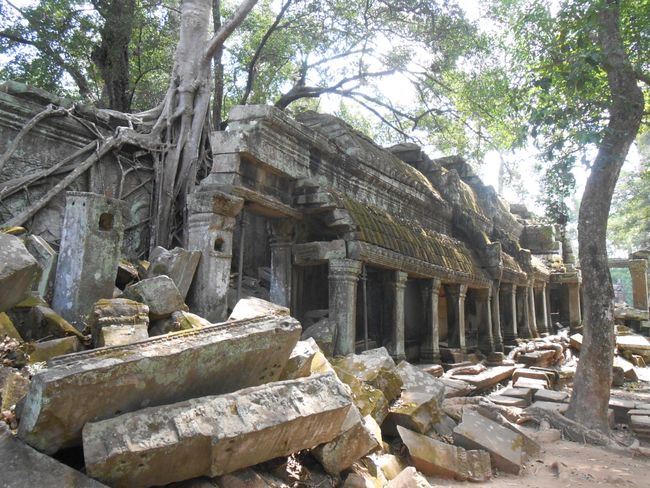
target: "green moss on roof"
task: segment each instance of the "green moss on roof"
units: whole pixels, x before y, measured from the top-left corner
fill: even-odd
[[[440,233],[422,227],[418,222],[398,218],[380,209],[363,204],[345,196],[339,195],[338,199],[348,211],[355,223],[359,226],[360,240],[372,244],[451,270],[471,275],[475,274],[475,266],[469,249],[462,242]]]

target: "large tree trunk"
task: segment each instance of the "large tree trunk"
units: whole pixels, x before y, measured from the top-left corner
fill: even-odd
[[[93,49],[92,60],[97,65],[104,83],[104,95],[108,103],[108,108],[123,112],[130,112],[130,92],[129,47],[133,30],[136,4],[135,0],[110,0],[108,1],[95,1],[94,5],[104,19],[104,24],[101,30],[101,43]]]
[[[607,223],[611,201],[620,170],[639,129],[644,109],[644,100],[633,69],[624,50],[619,27],[620,21],[618,0],[604,0],[601,4],[599,16],[599,41],[611,96],[609,123],[603,134],[585,189],[580,207],[578,227],[579,251],[583,282],[584,310],[584,337],[568,414],[570,418],[590,428],[608,432],[607,414],[611,381],[614,344],[614,318],[613,289],[607,263],[606,236]]]

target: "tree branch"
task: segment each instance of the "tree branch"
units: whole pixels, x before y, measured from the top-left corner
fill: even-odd
[[[240,5],[233,15],[219,30],[208,43],[208,45],[204,53],[203,58],[205,62],[211,62],[214,53],[219,47],[223,45],[225,41],[232,33],[244,20],[247,15],[256,4],[258,0],[244,0]]]

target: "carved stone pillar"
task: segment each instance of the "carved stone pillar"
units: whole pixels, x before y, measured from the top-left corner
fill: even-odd
[[[356,328],[357,285],[362,263],[356,260],[341,258],[341,259],[329,259],[329,320],[335,324],[337,332],[334,355],[347,355],[355,352]]]
[[[458,285],[449,285],[446,289],[448,298],[448,310],[451,320],[449,324],[450,329],[449,338],[450,347],[459,348],[462,352],[466,352],[465,327],[465,299],[467,291],[467,284],[460,284]]]
[[[550,282],[545,288],[545,297],[544,297],[546,308],[546,319],[549,333],[556,333],[557,331],[555,326],[552,321],[551,309],[550,286]]]
[[[271,302],[290,308],[291,304],[292,288],[292,251],[291,251],[293,240],[293,222],[289,220],[279,220],[271,222],[271,234],[270,238],[271,256],[270,299]]]
[[[580,282],[567,283],[568,288],[569,304],[569,313],[570,329],[574,329],[580,327],[582,323],[581,315],[580,294]]]
[[[547,291],[547,286],[544,282],[539,292],[541,293],[541,304],[542,308],[541,313],[541,321],[537,324],[538,330],[540,334],[550,332],[550,327],[548,310],[546,297]]]
[[[534,284],[532,283],[527,287],[528,295],[528,307],[529,327],[530,333],[533,338],[539,337],[539,334],[537,326],[537,317],[535,301],[535,295]]]
[[[630,259],[628,262],[628,266],[632,281],[633,306],[637,309],[644,310],[648,310],[648,285],[647,274],[648,262],[644,259]]]
[[[492,285],[491,294],[491,304],[492,322],[493,330],[494,350],[498,352],[503,352],[503,340],[501,328],[500,305],[500,281],[494,281]]]
[[[502,284],[506,291],[506,294],[509,298],[509,309],[510,313],[509,318],[510,320],[508,324],[505,324],[506,328],[504,332],[504,340],[507,345],[515,345],[518,337],[517,326],[517,299],[516,295],[517,291],[517,286],[514,284]]]
[[[479,342],[478,346],[484,353],[489,353],[494,351],[494,343],[492,321],[492,287],[477,291],[476,297],[478,318],[481,325],[479,332]]]
[[[405,359],[405,343],[404,320],[404,301],[406,284],[408,277],[407,273],[399,271],[393,271],[393,279],[391,283],[393,301],[391,309],[391,341],[392,347],[391,354],[396,361]]]
[[[187,226],[187,249],[198,250],[202,253],[187,299],[188,304],[194,312],[212,322],[220,322],[226,319],[228,310],[227,295],[230,277],[232,254],[233,231],[237,217],[243,206],[243,199],[215,190],[197,191],[188,195],[187,204],[188,215]]]
[[[441,284],[440,279],[436,278],[426,282],[422,287],[423,297],[423,302],[426,308],[426,320],[427,328],[424,343],[421,347],[420,357],[422,361],[440,363],[439,336],[439,321],[438,310],[439,292]]]

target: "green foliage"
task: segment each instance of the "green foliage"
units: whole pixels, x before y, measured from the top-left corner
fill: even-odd
[[[598,9],[602,0],[563,0],[553,3],[539,0],[494,0],[491,4],[491,16],[502,25],[505,35],[502,42],[508,49],[511,84],[518,92],[519,102],[511,105],[528,123],[528,135],[537,149],[540,161],[544,162],[545,175],[543,182],[545,189],[542,201],[551,220],[561,222],[569,213],[566,201],[575,189],[575,179],[571,169],[580,164],[589,169],[590,160],[608,122],[609,88],[603,65],[604,60],[597,41]],[[635,67],[640,71],[648,73],[650,48],[650,1],[621,0],[621,28],[626,50]],[[527,144],[526,138],[517,138],[519,144]]]

